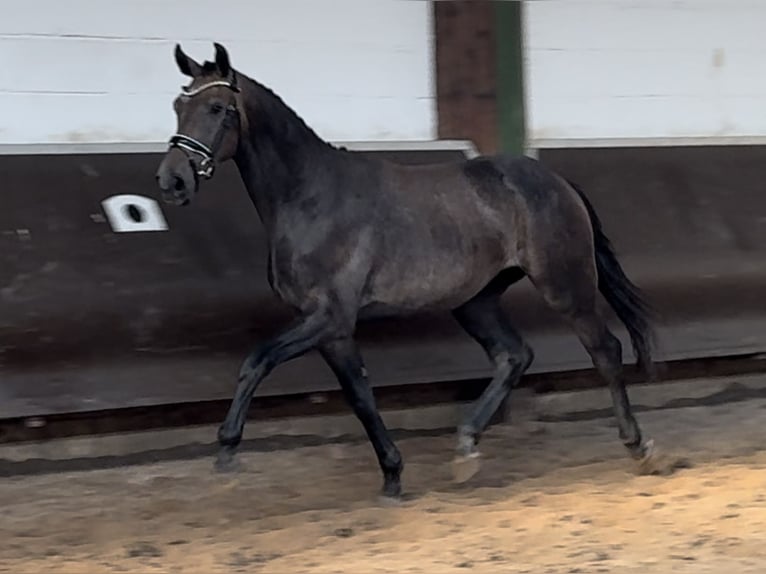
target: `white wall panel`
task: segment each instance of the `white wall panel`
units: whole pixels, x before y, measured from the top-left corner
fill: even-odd
[[[0,144],[165,142],[176,126],[170,103],[185,80],[174,65],[173,48],[177,41],[197,60],[213,59],[213,40],[225,44],[235,68],[276,90],[321,136],[331,140],[430,140],[437,134],[430,2],[399,0],[85,0],[25,0],[4,13],[0,21],[0,91]]]
[[[530,146],[552,145],[561,140],[651,139],[670,142],[686,138],[766,138],[766,72],[762,64],[766,50],[766,34],[762,31],[766,16],[766,0],[532,0],[525,2],[526,90]]]

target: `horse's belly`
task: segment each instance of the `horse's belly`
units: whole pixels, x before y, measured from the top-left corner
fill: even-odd
[[[485,286],[494,276],[502,270],[503,265],[486,263],[477,269],[475,265],[464,265],[445,259],[442,264],[435,264],[415,266],[403,269],[398,273],[382,273],[373,278],[370,290],[362,305],[366,312],[375,316],[404,314],[431,310],[454,309],[469,299]]]

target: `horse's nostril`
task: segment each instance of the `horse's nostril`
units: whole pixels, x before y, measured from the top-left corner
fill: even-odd
[[[184,180],[180,177],[176,176],[174,179],[174,188],[176,191],[180,191],[184,189],[185,185]]]

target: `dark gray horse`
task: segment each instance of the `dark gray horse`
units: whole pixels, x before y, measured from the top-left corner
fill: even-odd
[[[267,233],[269,245],[268,280],[274,292],[296,310],[297,320],[291,328],[258,346],[244,361],[233,401],[218,434],[220,448],[217,465],[222,471],[232,467],[252,396],[261,381],[275,366],[316,348],[334,372],[351,406],[366,430],[384,472],[384,495],[399,496],[402,459],[378,412],[354,335],[358,319],[408,314],[424,310],[448,310],[485,351],[496,368],[494,378],[458,428],[457,460],[468,461],[475,473],[478,440],[492,416],[533,360],[533,354],[501,311],[500,297],[510,285],[528,276],[550,306],[567,318],[610,388],[621,440],[635,459],[650,457],[652,442],[645,440],[631,411],[622,375],[622,347],[597,311],[597,292],[601,292],[628,330],[640,367],[650,372],[652,335],[641,294],[624,274],[593,209],[581,191],[531,158],[500,155],[438,165],[403,166],[339,149],[322,140],[270,89],[232,69],[226,49],[215,43],[215,62],[197,63],[176,46],[175,59],[180,71],[192,79],[174,103],[179,126],[156,176],[166,202],[184,206],[194,198],[201,177],[211,177],[216,164],[233,158]]]

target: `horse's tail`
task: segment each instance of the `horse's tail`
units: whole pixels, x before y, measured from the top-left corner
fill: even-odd
[[[629,334],[639,369],[652,379],[656,375],[652,357],[655,335],[650,322],[652,313],[641,292],[626,276],[617,258],[610,241],[603,231],[602,226],[593,206],[579,186],[567,180],[569,184],[578,194],[586,207],[592,226],[594,238],[595,257],[598,275],[598,288],[608,303],[625,326]]]

